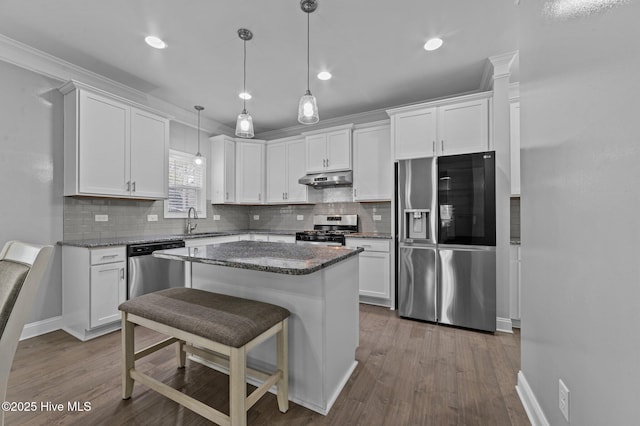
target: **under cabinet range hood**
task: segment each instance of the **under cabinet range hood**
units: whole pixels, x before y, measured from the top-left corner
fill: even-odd
[[[353,181],[353,175],[352,171],[342,171],[338,172],[333,172],[313,174],[308,174],[302,177],[298,181],[298,183],[311,186],[315,188],[345,186],[352,185]]]

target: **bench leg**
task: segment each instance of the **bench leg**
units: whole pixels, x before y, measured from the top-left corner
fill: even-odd
[[[282,329],[277,335],[277,369],[282,372],[282,377],[277,383],[277,398],[279,409],[282,413],[287,413],[289,405],[288,396],[288,320],[286,319],[282,321]]]
[[[130,371],[134,368],[134,324],[128,321],[127,320],[127,313],[122,312],[122,329],[121,333],[122,339],[123,363],[122,372],[122,394],[123,399],[128,399],[131,397],[133,388],[134,381],[131,377]]]
[[[178,366],[178,368],[184,368],[186,364],[186,352],[184,351],[184,347],[185,343],[182,339],[177,342],[176,351]]]
[[[246,357],[245,347],[239,348],[232,348],[229,359],[230,407],[229,413],[231,426],[245,426],[247,417],[246,400]]]

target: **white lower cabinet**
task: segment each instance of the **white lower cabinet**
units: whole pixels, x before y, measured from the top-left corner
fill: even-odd
[[[359,238],[346,238],[346,246],[350,248],[362,247],[365,251],[360,253],[359,264],[359,289],[360,296],[371,298],[381,299],[381,303],[390,298],[390,263],[389,240],[383,239]],[[361,299],[362,302],[367,302],[367,299]]]
[[[520,287],[521,267],[521,249],[519,245],[510,245],[510,281],[509,279],[510,285],[510,316],[512,320],[518,321],[517,325],[518,325],[521,317],[520,311],[521,301]]]
[[[99,248],[87,248],[67,246],[63,246],[62,254],[63,258],[63,329],[75,337],[84,341],[110,332],[119,329],[121,316],[118,308],[119,304],[125,301],[127,292],[126,283],[127,270],[126,261],[126,246]]]

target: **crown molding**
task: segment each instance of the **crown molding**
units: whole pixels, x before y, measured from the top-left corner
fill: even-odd
[[[287,138],[285,137],[300,135],[300,134],[325,130],[329,128],[347,124],[356,125],[386,119],[388,118],[385,109],[377,109],[375,110],[322,120],[317,124],[312,126],[306,125],[297,125],[281,129],[264,132],[256,135],[263,139],[269,140]]]
[[[489,57],[485,62],[483,73],[480,84],[480,90],[485,91],[493,90],[493,81],[497,78],[510,76],[511,67],[520,51],[515,51],[513,52],[509,52],[502,54]]]
[[[386,110],[390,116],[399,113],[416,110],[424,108],[444,105],[471,100],[486,98],[490,98],[493,94],[490,90],[485,92],[477,92],[449,97],[439,98],[434,100],[430,100],[418,103],[414,103],[396,107]]]
[[[159,111],[163,111],[165,115],[171,116],[173,121],[195,128],[197,114],[193,112],[118,82],[54,56],[0,34],[0,60],[46,77],[64,84],[71,80],[80,81],[88,85],[106,92]],[[201,119],[201,130],[214,134],[234,134],[234,129],[205,117]]]

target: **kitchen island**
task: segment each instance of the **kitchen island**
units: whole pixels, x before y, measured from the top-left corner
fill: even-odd
[[[350,249],[339,246],[304,246],[293,244],[252,241],[243,241],[158,251],[152,254],[157,257],[191,262],[191,287],[271,303],[287,308],[292,313],[289,322],[289,399],[322,414],[327,414],[356,366],[355,351],[358,345],[359,322],[358,299],[358,255],[363,249]],[[271,339],[254,348],[247,356],[248,366],[267,370],[275,368],[275,340]],[[258,385],[257,381],[250,379],[250,383]]]

